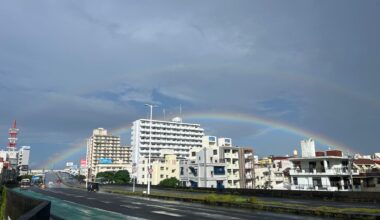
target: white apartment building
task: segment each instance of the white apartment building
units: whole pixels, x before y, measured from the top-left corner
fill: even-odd
[[[20,175],[24,175],[28,173],[29,167],[30,146],[23,146],[18,150],[1,150],[0,153],[0,173],[3,168],[12,169],[13,169],[17,170],[17,174]]]
[[[192,187],[198,187],[217,188],[221,189],[226,187],[227,181],[227,177],[225,169],[225,165],[224,160],[221,160],[220,157],[221,149],[218,147],[204,147],[202,148],[195,148],[191,149],[189,159],[180,161],[180,180],[183,186]]]
[[[202,148],[202,138],[204,134],[204,130],[197,124],[183,123],[180,118],[176,117],[171,121],[152,120],[152,125],[151,136],[150,133],[150,129],[151,121],[146,119],[140,119],[133,122],[132,131],[132,136],[131,141],[133,158],[132,159],[133,163],[138,163],[141,157],[148,157],[149,153],[149,144],[151,140],[151,157],[164,157],[163,152],[166,150],[172,150],[178,158],[185,158],[189,157],[189,150],[192,148]]]
[[[107,130],[103,128],[93,129],[93,134],[87,141],[87,156],[86,154],[87,167],[89,170],[91,179],[94,179],[97,173],[107,171],[129,170],[130,174],[132,169],[130,161],[131,152],[131,148],[127,146],[120,146],[120,137],[108,134]]]
[[[22,146],[18,151],[18,165],[19,175],[24,175],[28,173],[29,167],[30,148],[30,147],[31,146]]]
[[[256,188],[263,189],[290,189],[290,181],[288,177],[289,171],[293,165],[289,160],[289,156],[273,156],[269,157],[265,157],[258,161],[255,165],[255,180]]]
[[[316,152],[314,146],[315,145],[311,144],[307,146],[314,149],[305,149],[307,153],[302,152],[302,155],[307,155],[306,157],[292,158],[289,160],[293,163],[293,167],[290,171],[291,187],[292,190],[313,190],[342,191],[347,191],[351,190],[352,181],[352,177],[359,174],[358,170],[353,168],[352,164],[352,160],[342,154],[342,152],[337,150],[331,150],[324,152]],[[311,156],[310,152],[314,152],[316,153]]]
[[[151,158],[151,166],[152,172],[150,176],[151,185],[158,185],[162,180],[167,179],[174,177],[174,178],[179,179],[179,161],[176,156],[173,152],[167,151],[164,156],[164,158],[160,157],[156,158]],[[143,156],[140,160],[141,166],[138,166],[139,172],[138,170],[137,183],[140,184],[147,184],[149,176],[148,167],[148,159]]]

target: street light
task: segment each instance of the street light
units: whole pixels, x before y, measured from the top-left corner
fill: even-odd
[[[152,124],[152,120],[153,108],[155,107],[159,107],[156,105],[150,104],[146,104],[144,105],[150,107],[150,126],[149,144],[149,148],[148,165],[148,179],[147,188],[147,192],[148,196],[150,194],[150,190],[151,174],[152,170],[151,169],[151,146]]]

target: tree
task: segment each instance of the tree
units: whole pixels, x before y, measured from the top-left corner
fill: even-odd
[[[97,179],[101,179],[101,182],[112,183],[116,183],[120,184],[122,183],[126,183],[130,182],[130,176],[128,171],[126,170],[119,170],[121,171],[114,172],[110,171],[102,172],[97,173],[96,177]]]
[[[129,183],[130,181],[130,175],[128,171],[126,170],[122,170],[118,171],[114,174],[113,181],[116,183]]]
[[[107,182],[111,182],[113,181],[114,173],[115,172],[107,171],[105,172],[101,172],[97,173],[96,178],[100,178],[103,180],[101,181]]]
[[[180,181],[174,177],[170,177],[172,178],[162,180],[159,184],[159,186],[168,187],[172,187],[174,188],[180,186]]]
[[[85,181],[83,180],[86,179],[86,176],[82,175],[76,175],[75,178],[76,179],[80,182],[81,182]]]

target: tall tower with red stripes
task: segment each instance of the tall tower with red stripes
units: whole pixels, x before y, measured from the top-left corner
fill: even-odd
[[[17,136],[19,129],[17,129],[16,119],[15,121],[14,119],[13,125],[9,130],[9,136],[8,140],[9,140],[8,146],[8,150],[13,151],[16,149],[17,137]]]

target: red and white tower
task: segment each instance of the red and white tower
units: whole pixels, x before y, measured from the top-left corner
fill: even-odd
[[[13,151],[16,149],[17,137],[17,136],[19,129],[17,129],[16,122],[16,120],[14,120],[12,128],[9,129],[9,136],[8,140],[9,140],[8,146],[8,150]]]

